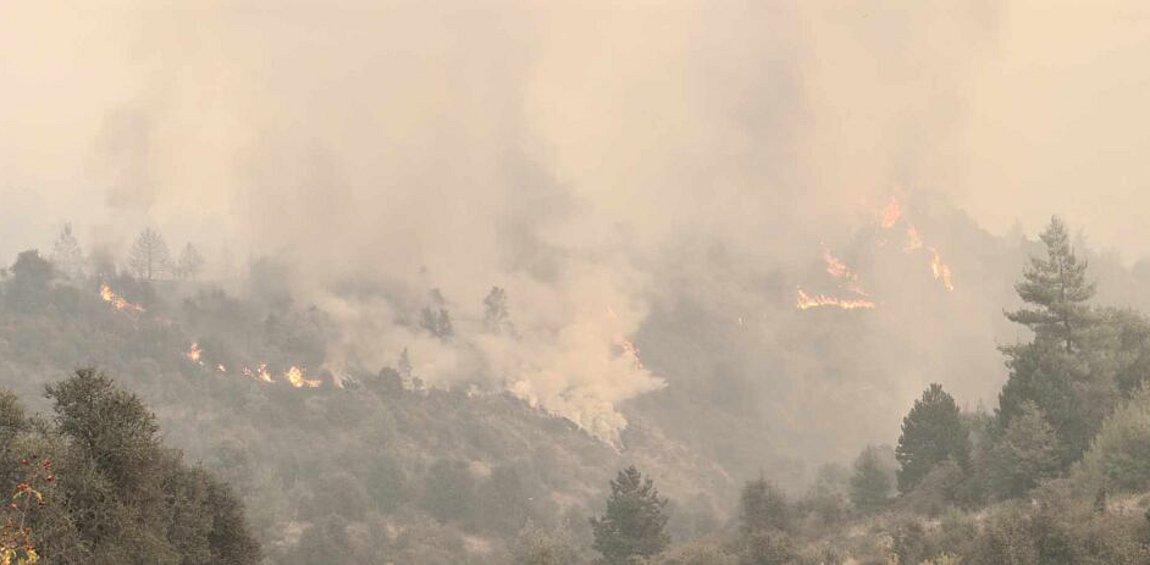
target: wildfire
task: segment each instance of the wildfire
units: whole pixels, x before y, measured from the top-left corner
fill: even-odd
[[[851,270],[848,266],[839,259],[833,255],[829,249],[824,247],[823,253],[823,257],[826,264],[826,272],[836,279],[851,281],[857,281],[858,275]]]
[[[145,308],[139,305],[131,303],[116,293],[106,283],[101,285],[100,291],[100,295],[103,300],[113,305],[118,310],[124,310],[126,309],[141,312],[145,311]]]
[[[641,370],[645,368],[641,360],[638,347],[632,342],[623,336],[618,336],[615,341],[615,344],[622,349],[623,352],[632,359],[635,369]]]
[[[205,362],[201,359],[202,355],[202,351],[199,346],[197,342],[193,342],[189,350],[184,355],[191,361],[201,366],[204,366]]]
[[[250,377],[268,383],[273,383],[275,382],[268,370],[266,363],[261,363],[256,371],[252,371],[249,367],[244,367],[240,372],[245,376]]]
[[[833,278],[840,281],[845,289],[861,296],[870,296],[862,288],[858,282],[859,278],[858,274],[832,253],[829,249],[824,246],[823,252],[823,256],[826,266],[826,272]]]
[[[321,388],[324,380],[306,378],[307,368],[292,366],[277,379],[273,376],[266,363],[260,363],[255,371],[248,367],[240,368],[240,375],[270,384],[285,382],[296,388]],[[191,361],[203,367],[207,367],[204,357],[204,352],[197,342],[193,342],[188,351],[183,354]],[[342,388],[343,376],[337,376],[333,372],[333,387]],[[224,364],[217,364],[214,370],[225,375],[228,371]],[[632,351],[637,356],[637,348]]]
[[[950,267],[943,262],[939,253],[936,248],[929,248],[932,255],[931,265],[931,269],[935,279],[940,280],[948,291],[953,291],[954,287],[952,281],[952,273]]]
[[[908,225],[906,232],[906,243],[904,246],[904,252],[908,253],[923,248],[923,242],[920,234],[917,228],[912,225]]]
[[[797,291],[797,300],[796,305],[799,309],[804,310],[821,307],[835,307],[846,310],[863,309],[873,309],[877,306],[873,301],[861,298],[857,299],[843,298],[819,294],[810,295],[800,288]]]
[[[304,370],[295,366],[293,366],[283,375],[294,388],[319,388],[322,384],[322,380],[309,380],[304,377]]]
[[[880,214],[880,224],[883,229],[890,229],[894,227],[901,218],[903,213],[901,203],[897,197],[893,196],[890,201]]]

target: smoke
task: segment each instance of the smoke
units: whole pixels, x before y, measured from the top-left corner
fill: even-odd
[[[175,248],[190,240],[209,252],[226,247],[236,257],[275,257],[290,266],[285,277],[299,300],[323,307],[338,324],[327,363],[378,369],[408,350],[419,377],[434,386],[484,385],[508,390],[615,443],[626,423],[618,406],[683,377],[641,367],[618,343],[642,331],[658,301],[693,300],[759,325],[772,350],[796,337],[787,333],[795,283],[828,244],[845,248],[893,194],[908,196],[928,217],[952,206],[969,207],[999,230],[1021,216],[1031,225],[1063,206],[1073,222],[1084,197],[1080,186],[1056,182],[1046,164],[1081,147],[1045,120],[1088,99],[1049,94],[1073,75],[1032,82],[1011,72],[1042,67],[1036,55],[1050,39],[1033,29],[1025,2],[892,6],[878,1],[831,7],[807,2],[683,3],[667,7],[560,2],[413,4],[283,2],[270,11],[254,3],[221,1],[193,8],[122,2],[99,9],[77,2],[66,12],[27,2],[0,26],[0,67],[12,80],[0,99],[2,188],[7,202],[3,240],[20,241],[71,217],[87,242],[120,250],[143,225],[160,226]],[[956,307],[945,326],[908,334],[917,312],[881,313],[890,341],[915,341],[923,350],[945,342],[944,330],[972,336],[990,323]],[[797,401],[817,396],[825,383],[806,388],[785,379],[835,370],[815,352],[781,352],[771,358],[782,375],[772,390],[801,389],[778,397]],[[897,366],[876,405],[894,410],[921,386],[891,345],[869,375]],[[490,333],[481,324],[483,298],[493,285],[506,289],[515,333]],[[456,326],[446,340],[419,328],[418,317],[431,289],[440,289]],[[1094,179],[1121,174],[1125,186],[1141,186],[1129,163],[1112,156],[1085,168]],[[1014,148],[1014,130],[1065,138],[1051,159],[1042,147]],[[991,342],[989,348],[973,398],[984,396],[999,376]],[[1095,19],[1078,42],[1131,48],[1117,39],[1100,41],[1112,26]],[[914,263],[872,265],[890,290]],[[1033,98],[1047,100],[1048,112],[1009,112]],[[931,233],[949,261],[961,242]],[[1141,105],[1118,97],[1109,119]],[[964,273],[960,254],[954,284],[976,286]],[[1091,233],[1115,234],[1085,213]],[[1113,75],[1091,70],[1100,90]],[[1142,67],[1115,57],[1112,70]]]

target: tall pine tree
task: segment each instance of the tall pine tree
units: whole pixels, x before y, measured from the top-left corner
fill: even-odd
[[[1048,227],[1040,236],[1047,249],[1047,259],[1033,257],[1023,274],[1024,279],[1015,286],[1019,295],[1030,307],[1006,313],[1007,318],[1030,328],[1036,334],[1036,341],[1055,342],[1069,353],[1080,347],[1084,333],[1090,328],[1092,318],[1091,310],[1087,302],[1095,294],[1095,286],[1086,279],[1087,262],[1078,260],[1071,247],[1067,228],[1060,218],[1053,217]]]
[[[970,443],[967,430],[962,419],[960,411],[951,395],[945,392],[938,383],[930,385],[903,420],[902,431],[896,450],[896,457],[900,465],[897,475],[898,490],[903,493],[910,492],[938,464],[951,460],[965,468],[969,462]]]
[[[671,541],[666,529],[668,518],[665,508],[668,500],[660,497],[652,479],[643,477],[642,473],[633,465],[617,473],[617,477],[610,482],[611,494],[608,499],[606,512],[603,516],[591,518],[590,522],[594,532],[594,547],[603,557],[598,561],[604,565],[623,565],[634,563],[637,558],[650,557],[663,551]]]

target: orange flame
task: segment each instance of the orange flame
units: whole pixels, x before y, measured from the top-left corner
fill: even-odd
[[[906,232],[906,236],[907,240],[903,250],[908,253],[923,248],[923,242],[920,233],[916,227],[912,225],[908,225]]]
[[[197,342],[193,342],[189,350],[184,355],[191,361],[201,366],[204,366],[204,361],[201,359],[202,355],[202,351],[199,346]]]
[[[640,352],[638,348],[633,342],[622,336],[617,336],[614,343],[621,349],[625,355],[631,358],[635,369],[642,370],[645,368],[639,355]]]
[[[261,363],[258,367],[257,371],[254,372],[245,367],[242,371],[246,375],[267,383],[274,383],[274,380],[268,371],[266,363]]]
[[[856,281],[858,277],[857,273],[853,272],[846,264],[832,254],[830,250],[824,247],[823,253],[823,257],[826,264],[826,270],[829,275],[836,279],[844,279],[850,281]]]
[[[841,260],[832,254],[828,248],[824,247],[823,253],[823,257],[826,264],[826,272],[833,278],[842,281],[845,289],[862,296],[869,296],[867,292],[863,290],[858,281],[860,276],[855,272]]]
[[[296,388],[317,388],[322,385],[322,381],[318,380],[309,380],[304,377],[304,370],[293,365],[284,375],[285,377],[292,386]]]
[[[939,253],[936,248],[929,248],[932,255],[931,268],[934,278],[941,281],[948,291],[953,291],[954,287],[952,281],[952,272],[949,266],[943,262]]]
[[[100,295],[103,300],[112,304],[118,310],[123,310],[127,309],[142,312],[146,309],[139,305],[131,303],[116,293],[105,283],[101,285]]]
[[[902,216],[903,212],[901,203],[897,197],[892,196],[891,200],[883,210],[880,215],[880,224],[883,229],[891,229],[899,220]]]
[[[877,306],[873,301],[864,299],[848,299],[819,294],[812,295],[799,288],[797,298],[796,307],[802,310],[820,307],[836,307],[847,310],[860,309],[873,309]]]

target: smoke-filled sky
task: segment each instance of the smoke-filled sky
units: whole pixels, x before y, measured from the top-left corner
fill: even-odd
[[[625,225],[641,241],[687,224],[748,237],[784,215],[829,219],[890,188],[940,191],[991,229],[1003,233],[1017,219],[1032,233],[1053,212],[1063,213],[1102,246],[1115,246],[1132,259],[1150,250],[1140,209],[1146,201],[1150,73],[1150,13],[1141,2],[970,2],[958,9],[949,3],[857,2],[846,5],[801,2],[529,3],[291,2],[6,2],[0,19],[2,254],[47,241],[63,220],[74,221],[90,239],[124,240],[119,228],[155,222],[183,240],[226,235],[262,248],[285,242],[277,227],[305,215],[318,233],[334,226],[317,211],[342,217],[357,211],[390,239],[438,213],[455,234],[487,229],[491,215],[524,214],[553,227],[542,211],[580,215],[579,238],[592,239]]]
[[[1099,246],[1118,248],[1129,261],[1150,253],[1144,209],[1150,202],[1150,111],[1150,11],[1137,2],[971,1],[958,8],[947,2],[442,2],[296,2],[4,2],[0,15],[0,260],[33,245],[46,250],[64,221],[73,221],[84,246],[122,254],[137,230],[151,224],[166,234],[173,248],[192,240],[215,263],[270,255],[289,263],[296,291],[330,311],[348,329],[333,354],[383,364],[405,345],[438,364],[423,371],[443,375],[482,370],[510,374],[508,387],[592,429],[618,427],[614,403],[663,386],[661,380],[603,349],[639,327],[662,283],[648,265],[664,261],[676,242],[701,239],[726,246],[754,273],[806,265],[824,242],[843,241],[897,193],[964,209],[991,232],[1004,233],[1017,222],[1031,235],[1054,213],[1062,214]],[[464,325],[492,284],[507,287],[526,348],[483,339],[451,351],[379,323],[404,314],[394,297],[440,287]],[[387,299],[362,290],[366,281],[389,289]]]

